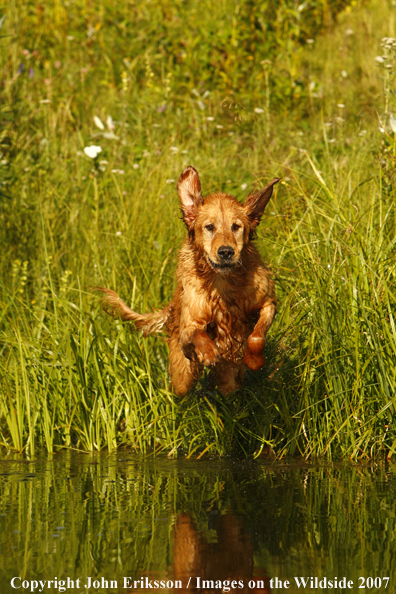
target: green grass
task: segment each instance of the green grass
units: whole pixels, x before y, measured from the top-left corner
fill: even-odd
[[[275,15],[264,3],[226,1],[216,4],[165,2],[95,3],[94,7],[79,1],[67,3],[50,2],[42,9],[28,3],[22,8],[11,1],[2,30],[2,85],[0,189],[1,297],[0,425],[2,446],[31,454],[43,447],[49,452],[63,447],[89,450],[127,446],[145,454],[155,451],[192,456],[265,453],[355,459],[394,454],[396,443],[394,421],[396,360],[395,309],[395,198],[393,188],[395,145],[390,123],[393,97],[393,50],[380,47],[382,37],[396,35],[394,9],[383,0],[354,4],[308,2],[301,14],[288,1],[280,2]],[[250,189],[280,174],[283,178],[261,224],[257,244],[274,273],[280,307],[267,344],[267,367],[259,374],[248,374],[245,388],[228,401],[207,388],[205,378],[183,402],[168,390],[167,345],[161,338],[146,340],[101,312],[89,286],[111,286],[139,312],[162,306],[172,297],[178,248],[185,235],[174,182],[188,163],[199,169],[205,194],[221,189],[243,199]],[[100,145],[103,151],[92,161],[82,150],[90,144]],[[390,55],[383,64],[374,60],[385,52]],[[104,123],[105,131],[94,125],[94,115]],[[108,115],[115,121],[113,131],[105,125]],[[378,132],[378,116],[387,133]]]

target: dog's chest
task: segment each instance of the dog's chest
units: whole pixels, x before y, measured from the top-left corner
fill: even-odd
[[[244,344],[250,332],[251,320],[250,316],[245,311],[243,305],[238,300],[232,299],[232,294],[228,299],[214,293],[211,300],[212,302],[212,320],[208,327],[208,333],[215,342],[223,358],[234,361],[243,358],[244,350]]]

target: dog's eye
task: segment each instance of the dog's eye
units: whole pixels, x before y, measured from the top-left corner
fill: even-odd
[[[235,232],[242,227],[241,226],[241,225],[234,223],[232,226],[232,231]]]
[[[206,229],[211,232],[215,231],[214,230],[214,226],[213,224],[209,224],[205,226],[205,230]]]

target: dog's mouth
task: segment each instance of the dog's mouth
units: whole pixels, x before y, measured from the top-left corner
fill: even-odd
[[[207,258],[209,263],[215,271],[222,273],[226,273],[229,272],[236,267],[240,265],[240,261],[239,260],[235,262],[226,262],[216,263],[212,261],[208,255],[207,254]]]

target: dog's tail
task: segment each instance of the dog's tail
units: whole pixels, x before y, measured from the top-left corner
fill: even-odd
[[[137,313],[127,306],[113,290],[101,287],[94,287],[91,289],[102,291],[105,295],[101,302],[101,306],[105,312],[115,318],[119,317],[124,321],[129,321],[133,322],[137,330],[142,330],[144,337],[154,333],[160,332],[166,323],[169,317],[169,305],[162,310],[152,312],[154,313],[141,314]]]

